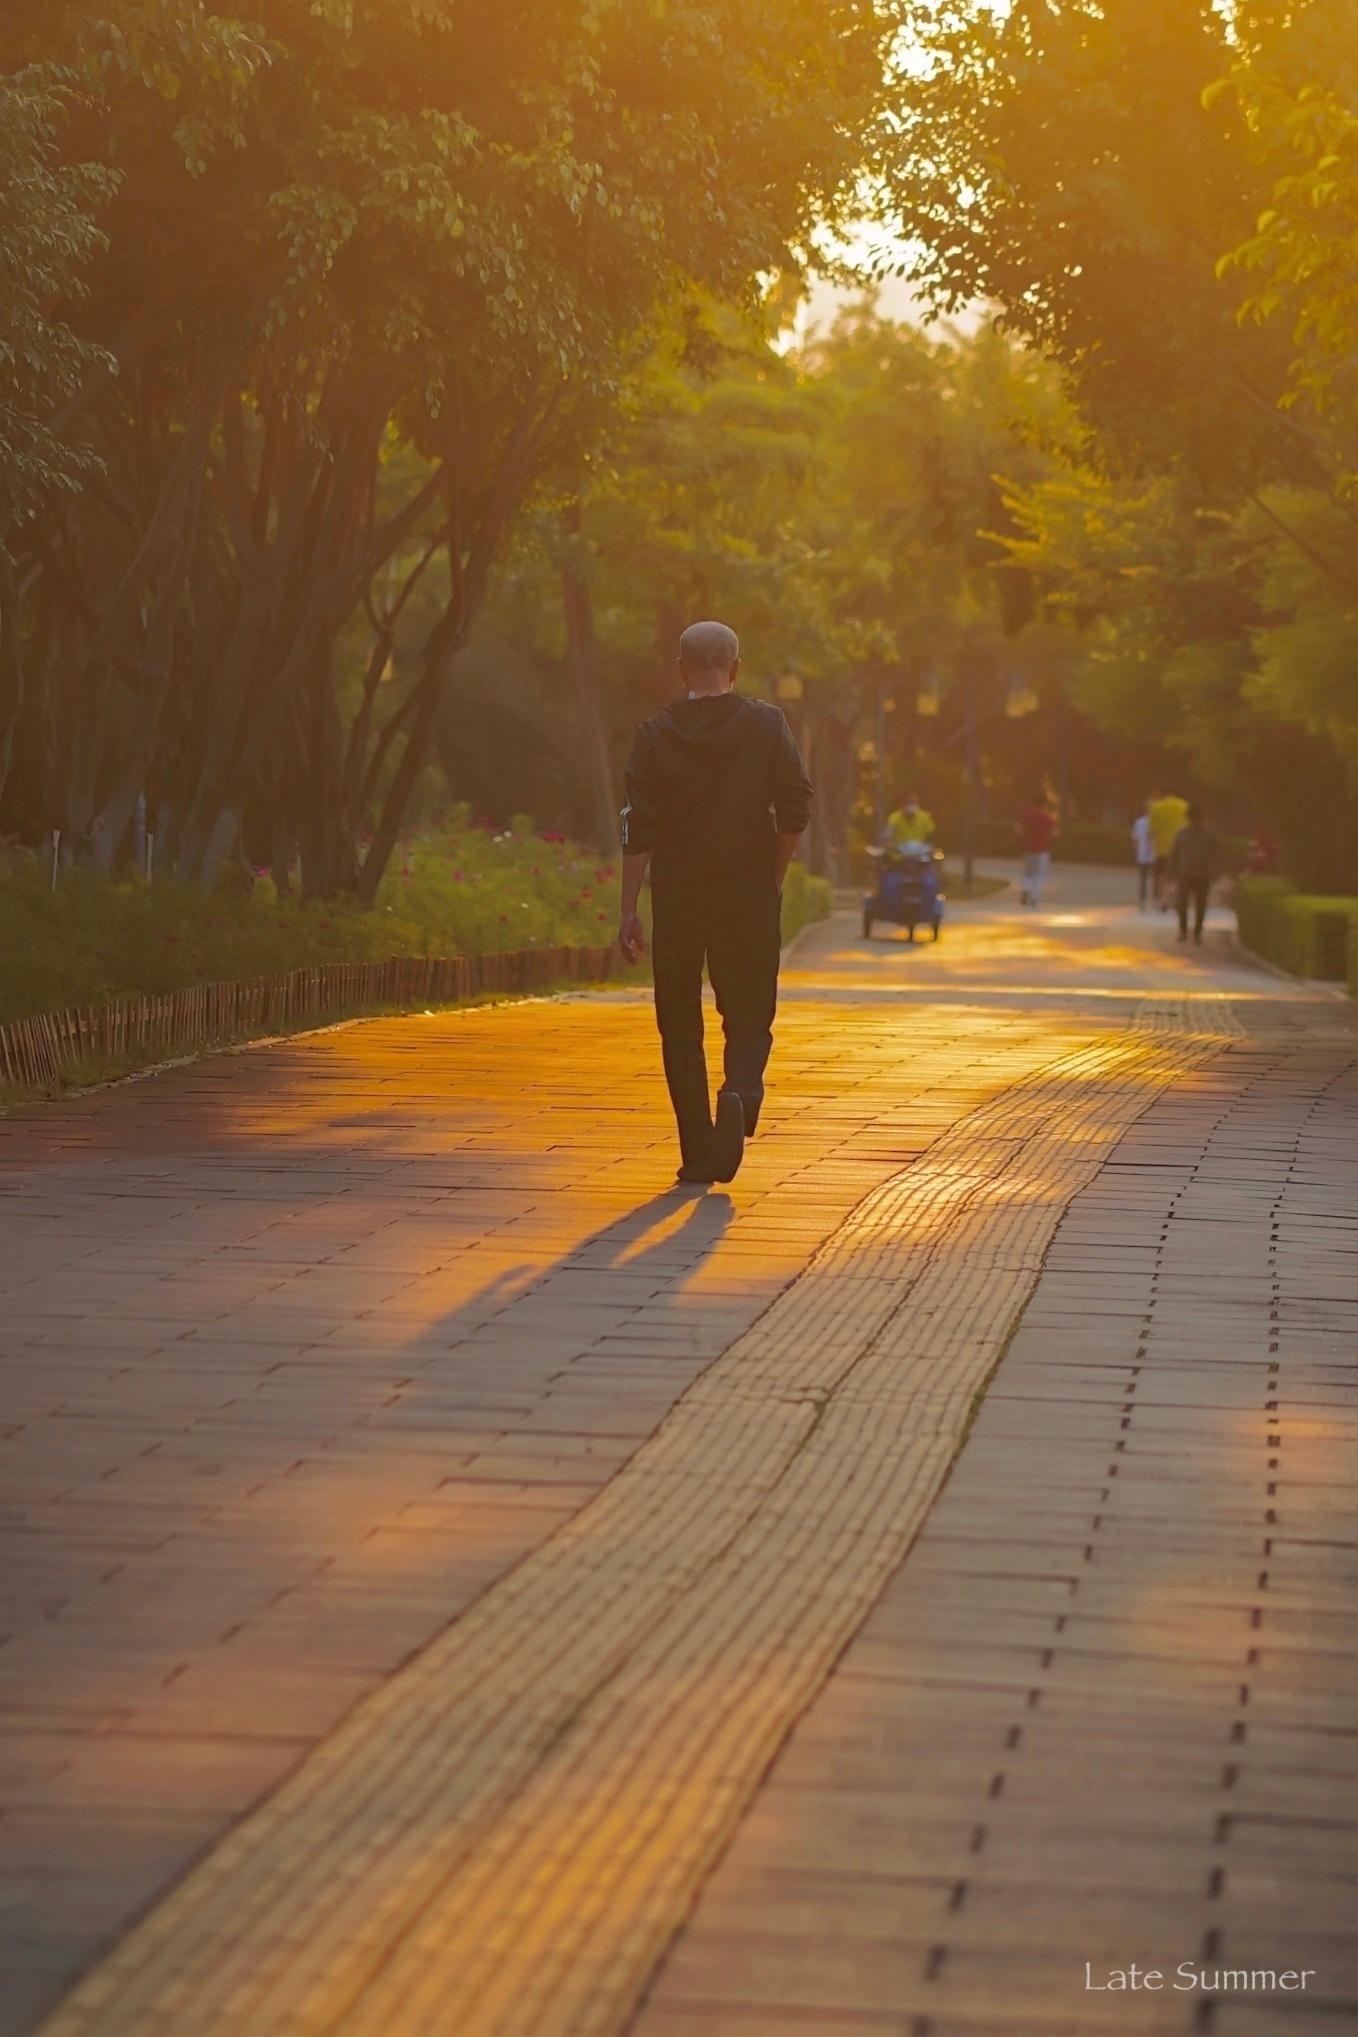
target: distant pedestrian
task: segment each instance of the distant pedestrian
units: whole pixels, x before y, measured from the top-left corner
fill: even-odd
[[[680,637],[679,671],[685,694],[638,728],[627,767],[619,946],[629,961],[645,946],[638,907],[646,864],[651,863],[655,1008],[667,1081],[678,1127],[683,1183],[732,1180],[760,1113],[776,1004],[782,883],[811,812],[811,787],[793,735],[780,708],[732,692],[739,669],[739,640],[725,624],[693,623]],[[704,1050],[702,989],[705,962],[725,1033],[724,1077],[713,1112]]]
[[[1151,829],[1148,801],[1132,823],[1131,835],[1138,878],[1138,904],[1144,911],[1153,898],[1155,887],[1156,852]]]
[[[1157,907],[1163,911],[1169,910],[1172,878],[1170,858],[1174,843],[1187,820],[1189,803],[1178,794],[1159,791],[1148,800],[1147,812],[1155,855],[1155,890]]]
[[[1024,868],[1020,902],[1026,906],[1037,908],[1050,869],[1051,847],[1059,828],[1057,815],[1048,804],[1045,793],[1039,791],[1035,799],[1020,815],[1018,825],[1024,856]]]
[[[1217,870],[1218,848],[1215,834],[1206,826],[1200,807],[1188,805],[1186,823],[1175,839],[1170,858],[1172,876],[1175,886],[1180,942],[1188,940],[1190,911],[1192,915],[1194,943],[1200,944],[1211,885]]]
[[[1247,869],[1252,874],[1277,874],[1280,864],[1280,853],[1278,843],[1266,826],[1260,826],[1251,842],[1248,854]]]

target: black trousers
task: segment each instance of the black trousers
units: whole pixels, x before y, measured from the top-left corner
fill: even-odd
[[[1190,905],[1193,912],[1194,938],[1200,940],[1209,897],[1210,881],[1207,877],[1179,878],[1177,885],[1177,907],[1181,938],[1187,938],[1189,922]]]
[[[723,1086],[742,1096],[747,1131],[754,1130],[764,1095],[763,1078],[772,1043],[780,952],[780,898],[772,886],[732,891],[715,886],[703,891],[666,887],[653,890],[653,965],[656,1013],[668,1086],[677,1121],[683,1162],[702,1164],[713,1125],[703,1041],[702,979],[705,962],[725,1035]]]

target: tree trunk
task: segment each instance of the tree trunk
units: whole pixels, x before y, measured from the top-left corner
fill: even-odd
[[[24,702],[24,670],[20,647],[20,623],[17,578],[0,534],[0,800],[4,794],[12,763],[15,737]]]
[[[829,719],[826,715],[814,716],[808,714],[804,723],[803,757],[814,791],[810,823],[802,851],[808,870],[815,875],[824,875],[827,871],[828,830],[830,818],[826,795],[826,767],[829,757]]]
[[[684,625],[681,614],[672,603],[662,601],[657,604],[655,614],[656,671],[655,678],[655,695],[657,704],[667,704],[675,696],[675,666],[678,654],[678,641]]]
[[[591,830],[601,850],[616,846],[618,804],[599,669],[598,649],[591,595],[577,559],[569,550],[562,566],[562,588],[569,663],[577,709],[579,736],[588,789]],[[566,513],[568,531],[574,536],[579,530],[579,506],[574,504]]]
[[[559,391],[540,406],[529,400],[510,430],[470,530],[464,516],[465,482],[455,436],[442,468],[447,520],[442,545],[448,563],[450,590],[442,613],[427,639],[421,676],[399,713],[406,738],[354,890],[361,903],[372,905],[408,812],[413,793],[434,752],[437,725],[454,666],[484,600],[496,551],[511,515],[516,511],[556,408]]]
[[[414,699],[409,730],[355,887],[360,903],[372,906],[401,831],[413,792],[433,752],[435,728],[454,662],[465,644],[469,621],[450,606],[432,632],[426,649],[425,664]]]

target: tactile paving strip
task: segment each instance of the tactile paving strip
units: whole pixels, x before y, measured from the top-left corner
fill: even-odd
[[[46,2037],[321,2037],[574,2037],[619,2031],[783,1737],[818,1689],[915,1534],[1034,1281],[1062,1209],[1163,1086],[1218,1045],[1187,1011],[1166,1012],[1047,1064],[962,1120],[921,1159],[867,1198],[778,1301],[698,1382],[599,1497],[362,1707],[85,1979],[45,2026]],[[1219,1009],[1200,1020],[1223,1035],[1230,1015]]]

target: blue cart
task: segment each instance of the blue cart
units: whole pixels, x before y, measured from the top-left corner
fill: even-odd
[[[863,938],[870,939],[878,920],[905,927],[912,942],[917,926],[929,926],[935,941],[939,937],[946,900],[942,889],[944,853],[923,842],[891,847],[873,848],[868,852],[875,865],[875,886],[863,896]]]

